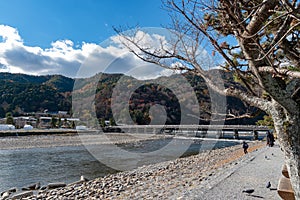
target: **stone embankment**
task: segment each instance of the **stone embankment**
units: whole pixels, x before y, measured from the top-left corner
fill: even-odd
[[[205,152],[192,156],[155,164],[140,167],[132,171],[122,172],[95,179],[90,181],[85,181],[67,185],[67,186],[51,190],[43,190],[35,191],[34,195],[21,199],[45,199],[49,200],[66,199],[166,199],[173,198],[184,199],[184,194],[194,190],[207,183],[216,175],[229,168],[238,164],[245,156],[240,144],[235,146]],[[255,151],[265,145],[261,142],[254,142],[250,144],[249,152]]]

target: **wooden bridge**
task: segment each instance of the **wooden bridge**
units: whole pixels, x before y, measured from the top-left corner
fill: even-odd
[[[146,134],[167,134],[179,136],[206,138],[216,138],[251,139],[259,139],[259,137],[263,137],[270,131],[268,127],[263,126],[245,125],[124,125],[120,126],[109,126],[101,131],[108,132],[118,132]],[[19,136],[34,135],[61,134],[68,133],[77,134],[78,132],[85,133],[98,133],[98,131],[93,129],[85,130],[82,131],[73,129],[45,129],[41,130],[39,129],[27,130],[15,129],[17,130],[0,131],[0,137],[5,136]]]
[[[240,136],[253,136],[253,139],[257,140],[260,134],[265,134],[271,131],[267,126],[243,125],[123,125],[121,126],[111,126],[110,128],[114,129],[118,129],[124,132],[129,133],[144,133],[161,134],[165,134],[180,135],[192,137],[202,137],[229,138],[240,139]]]

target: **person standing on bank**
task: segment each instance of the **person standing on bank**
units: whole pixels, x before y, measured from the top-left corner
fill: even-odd
[[[269,132],[267,134],[267,144],[269,147],[273,147],[274,145],[275,140],[274,137],[273,133]]]
[[[243,141],[243,145],[242,146],[244,150],[244,153],[247,154],[249,152],[247,151],[249,146],[248,145],[245,141]]]

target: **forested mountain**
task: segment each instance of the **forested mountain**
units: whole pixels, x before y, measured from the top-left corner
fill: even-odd
[[[0,117],[4,117],[6,112],[11,112],[15,116],[21,115],[25,113],[35,112],[39,112],[43,111],[47,109],[51,111],[64,110],[71,111],[71,92],[73,88],[74,80],[60,75],[34,76],[23,74],[0,73]]]
[[[90,120],[85,120],[93,123],[92,117],[90,112],[92,103],[95,108],[98,119],[108,119],[113,118],[112,112],[112,108],[118,112],[118,116],[122,119],[126,118],[128,111],[133,122],[137,124],[149,124],[152,118],[151,113],[151,108],[155,105],[160,105],[164,107],[167,115],[166,124],[177,124],[181,123],[181,110],[184,109],[194,112],[196,108],[195,102],[191,101],[191,93],[184,89],[182,82],[181,75],[173,75],[170,77],[161,77],[155,80],[148,80],[142,81],[131,77],[118,74],[98,74],[88,79],[83,79],[76,82],[77,87],[73,92],[74,97],[73,102],[76,108],[80,110],[73,110],[74,114]],[[257,112],[257,109],[246,104],[237,98],[227,97],[227,113],[238,117],[225,122],[228,124],[254,124],[257,120],[262,118],[263,113]],[[183,75],[189,83],[194,89],[200,108],[200,124],[207,124],[211,119],[211,102],[209,91],[203,79],[192,74],[187,73]],[[232,74],[221,71],[221,74],[224,81],[225,87],[239,84],[235,82]],[[182,90],[180,94],[182,103],[180,103],[175,94],[163,85],[174,85]],[[239,118],[238,116],[245,114],[255,114],[255,118]],[[119,97],[121,101],[111,106],[111,104],[115,99],[112,95],[113,93]],[[185,118],[194,118],[198,116],[185,116]],[[127,96],[130,91],[131,92],[129,100]],[[77,95],[81,97],[76,102]],[[119,123],[129,123],[124,120]],[[97,86],[93,85],[97,82]],[[155,82],[160,84],[155,84]]]
[[[182,94],[184,100],[180,104],[175,94],[169,89],[161,85],[153,83],[151,80],[145,81],[141,81],[134,78],[120,74],[98,74],[92,77],[83,79],[77,79],[75,89],[73,90],[75,79],[69,78],[59,75],[35,76],[20,74],[0,73],[0,117],[4,117],[7,112],[12,112],[13,116],[22,115],[26,113],[37,112],[42,112],[46,109],[50,111],[54,111],[63,110],[72,113],[72,95],[80,95],[80,102],[73,101],[74,105],[78,108],[76,115],[84,118],[90,118],[89,107],[92,101],[96,109],[96,114],[99,119],[109,119],[113,117],[111,107],[112,96],[113,92],[120,96],[125,95],[127,91],[133,91],[128,102],[122,102],[114,106],[116,110],[119,110],[121,115],[125,112],[124,107],[129,104],[129,111],[131,119],[137,124],[149,124],[151,121],[151,115],[150,108],[154,105],[160,105],[164,107],[167,112],[167,124],[179,124],[181,119],[181,109],[189,109],[192,111],[196,108],[194,104],[190,99],[189,93]],[[185,77],[193,88],[197,97],[200,107],[201,123],[206,123],[210,120],[211,114],[210,99],[209,92],[204,81],[199,77],[186,73]],[[228,112],[238,115],[255,112],[257,109],[244,104],[239,99],[227,97]],[[160,77],[156,81],[160,83],[173,83],[181,86],[179,75],[174,75],[170,77]],[[237,83],[233,81],[233,76],[229,73],[222,72],[226,87]],[[242,123],[254,123],[258,118],[252,120],[246,119],[231,120],[226,122],[231,124]],[[141,87],[134,88],[137,84]],[[118,84],[118,88],[114,87]]]

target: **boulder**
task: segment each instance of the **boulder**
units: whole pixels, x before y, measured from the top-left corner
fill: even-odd
[[[31,191],[27,191],[23,192],[16,194],[11,197],[12,200],[15,200],[25,198],[33,195],[33,192]]]
[[[1,199],[4,200],[9,198],[10,194],[7,190],[5,193],[4,191],[1,195]]]
[[[42,186],[41,185],[40,190],[46,190],[48,186],[46,185]]]
[[[59,182],[55,183],[49,183],[47,187],[47,189],[53,189],[63,187],[67,186],[66,185],[66,184],[62,182]]]
[[[33,190],[38,190],[40,187],[40,183],[38,182],[39,183],[30,184],[24,187],[22,187],[23,192],[24,191]]]
[[[82,175],[80,178],[80,181],[89,181],[89,179],[88,179]]]
[[[13,188],[11,188],[7,190],[7,192],[12,193],[13,193],[17,192],[17,188],[15,187]]]
[[[73,183],[68,184],[69,186],[83,183],[86,181],[78,180],[80,181],[71,182]]]
[[[17,192],[17,188],[15,187],[13,188],[11,188],[7,190],[0,193],[0,198],[1,196],[3,200],[3,196],[5,193],[5,195],[9,194],[9,195],[13,193]]]
[[[35,190],[36,190],[40,189],[41,185],[39,181],[38,183],[35,184]]]

